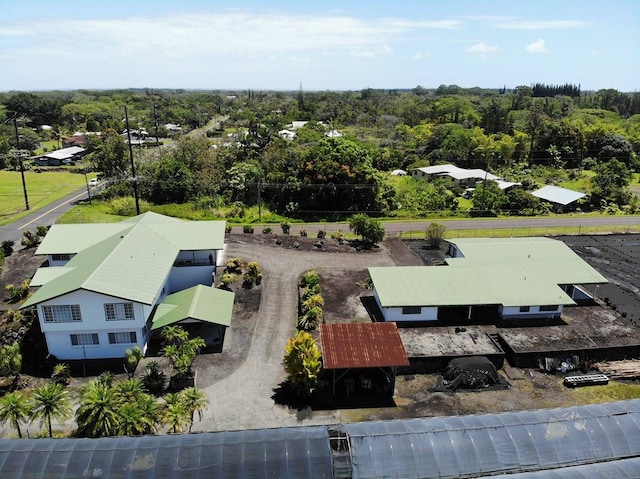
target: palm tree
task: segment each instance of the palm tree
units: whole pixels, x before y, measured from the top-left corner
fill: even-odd
[[[17,430],[19,438],[23,438],[20,427],[20,422],[26,422],[28,418],[30,410],[29,402],[23,394],[17,392],[13,392],[5,395],[4,397],[0,398],[0,422],[3,423],[9,422]]]
[[[19,375],[22,367],[22,356],[19,342],[15,342],[12,344],[3,346],[0,350],[0,375],[6,376],[13,375],[12,389],[15,389],[19,379]]]
[[[62,422],[71,417],[72,413],[68,391],[62,385],[55,383],[48,383],[36,389],[35,394],[32,399],[31,422],[38,419],[47,425],[48,429],[49,437],[52,437],[52,427],[51,422],[52,418]]]
[[[197,413],[200,421],[201,421],[203,412],[208,407],[208,400],[205,392],[194,387],[189,387],[179,393],[181,401],[190,417],[188,431],[190,434],[194,420],[194,414]]]
[[[184,432],[184,426],[188,424],[189,420],[189,414],[184,405],[179,394],[175,393],[169,393],[164,398],[165,403],[162,410],[162,419],[165,425],[167,425],[173,433]]]
[[[119,421],[119,427],[118,434],[130,436],[137,436],[145,434],[145,422],[144,411],[139,406],[137,402],[126,402],[118,409]]]
[[[94,380],[82,389],[80,405],[76,412],[76,422],[78,426],[78,434],[82,436],[95,438],[113,436],[118,434],[120,427],[120,421],[119,410],[122,405],[122,401],[116,389],[98,380]]]
[[[143,434],[156,434],[158,429],[158,424],[160,420],[159,409],[158,403],[155,397],[146,393],[144,393],[138,397],[137,405],[143,414],[141,422]]]
[[[125,380],[119,382],[114,386],[118,394],[124,402],[136,402],[139,397],[144,393],[142,382],[138,379],[133,378]]]

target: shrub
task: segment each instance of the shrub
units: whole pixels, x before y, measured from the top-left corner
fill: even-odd
[[[8,284],[5,289],[9,294],[9,303],[16,303],[22,300],[27,298],[29,294],[29,286],[30,280],[26,279],[18,287],[12,284]]]
[[[229,290],[233,284],[234,284],[237,279],[237,275],[232,273],[223,273],[220,279],[220,286],[225,289]]]
[[[225,273],[233,273],[237,274],[242,272],[242,268],[244,267],[244,262],[241,258],[237,257],[235,258],[231,258],[226,262],[225,269]]]
[[[225,227],[225,233],[228,234],[232,232],[232,226],[227,224]]]
[[[166,374],[160,369],[159,364],[155,361],[150,361],[146,367],[140,378],[144,387],[150,394],[157,395],[161,393],[164,389],[166,381]]]
[[[324,239],[326,236],[326,232],[323,230],[319,230],[317,233],[317,238],[320,239]]]
[[[340,229],[336,231],[335,231],[330,234],[330,237],[335,240],[341,245],[344,241],[345,237],[345,233],[341,230]]]
[[[132,349],[128,349],[125,351],[126,367],[128,372],[133,373],[138,365],[143,356],[143,352],[139,346],[136,346]]]
[[[0,245],[0,250],[5,258],[9,256],[13,253],[14,249],[13,248],[15,244],[15,242],[11,240],[4,240]]]
[[[23,233],[23,237],[21,241],[22,246],[26,248],[33,248],[38,245],[40,241],[40,237],[36,234],[26,229]]]
[[[285,348],[285,355],[283,359],[285,372],[287,373],[289,382],[294,390],[301,396],[310,396],[319,388],[323,385],[320,375],[322,371],[321,353],[314,338],[308,333],[302,331],[297,334],[295,338],[289,338],[288,342]]]
[[[314,294],[305,299],[302,303],[302,308],[303,312],[307,312],[314,308],[318,308],[322,309],[324,306],[324,301],[323,297],[319,294]]]
[[[320,279],[318,273],[314,270],[310,270],[303,275],[301,283],[303,287],[312,287],[320,284]]]
[[[300,236],[303,237],[307,237],[307,233],[306,229],[301,229],[300,232]]]
[[[446,226],[441,224],[435,223],[431,223],[427,229],[427,237],[428,243],[430,248],[434,249],[438,249],[441,243],[445,236],[447,230]]]
[[[291,226],[290,222],[286,221],[281,223],[281,227],[283,234],[288,235],[290,231]]]
[[[70,368],[69,364],[65,363],[59,363],[54,366],[51,378],[54,383],[59,384],[63,386],[67,386],[69,384],[71,375]]]
[[[271,234],[273,230],[270,226],[266,226],[268,227],[263,228],[262,233],[266,235],[269,234]]]
[[[253,234],[254,232],[254,227],[251,225],[244,225],[243,228],[243,233],[248,234]]]
[[[41,225],[37,226],[35,231],[36,235],[42,238],[45,237],[49,229],[49,226]]]
[[[20,310],[16,310],[8,309],[6,313],[6,321],[10,323],[14,321],[21,321],[23,318],[23,314]]]
[[[243,288],[250,289],[254,284],[258,285],[261,283],[263,276],[259,262],[249,262],[247,266],[247,270],[243,276]]]
[[[322,309],[318,307],[314,307],[298,318],[298,322],[297,329],[304,331],[311,331],[315,330],[320,322],[321,322],[323,313]]]

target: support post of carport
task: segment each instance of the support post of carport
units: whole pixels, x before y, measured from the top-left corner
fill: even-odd
[[[471,304],[468,308],[468,315],[467,320],[470,320],[471,318],[472,312],[472,308]]]

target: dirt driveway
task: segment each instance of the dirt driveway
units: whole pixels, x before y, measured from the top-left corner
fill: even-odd
[[[271,241],[262,241],[261,235],[243,240],[242,235],[234,235],[232,242],[227,241],[225,257],[240,257],[260,262],[263,270],[262,298],[255,323],[255,332],[247,344],[241,344],[234,338],[225,338],[225,348],[248,348],[246,359],[234,372],[224,378],[209,384],[199,380],[199,386],[208,394],[210,406],[204,415],[202,421],[194,425],[194,431],[231,430],[287,426],[335,423],[340,421],[339,411],[299,411],[275,404],[272,398],[274,391],[285,378],[282,360],[287,339],[295,333],[298,276],[309,268],[329,272],[333,275],[348,275],[355,271],[363,271],[369,266],[390,266],[394,264],[384,247],[372,251],[328,252],[331,240],[327,240],[325,249],[294,248],[287,244],[276,245]]]

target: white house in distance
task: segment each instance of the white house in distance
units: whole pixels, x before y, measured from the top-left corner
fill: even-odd
[[[225,221],[185,221],[149,212],[117,223],[53,225],[35,253],[48,256],[48,266],[39,268],[30,284],[37,289],[21,308],[36,306],[41,328],[45,336],[49,353],[60,360],[122,358],[126,349],[138,346],[145,352],[158,310],[163,313],[162,326],[179,322],[194,320],[229,326],[234,293],[213,288],[218,256],[224,247]],[[204,291],[200,288],[178,297],[172,294],[192,288],[203,284]],[[183,313],[166,316],[167,311],[174,310],[182,305]],[[180,299],[194,303],[189,305],[175,304]],[[217,307],[202,308],[199,302]],[[168,305],[162,305],[170,294]]]
[[[555,318],[561,316],[564,306],[577,304],[575,300],[588,299],[594,296],[597,285],[609,282],[562,242],[548,238],[468,238],[450,241],[446,266],[386,267],[370,267],[369,272],[373,283],[374,295],[385,321],[407,322],[416,321],[435,321],[441,318],[443,311],[449,308],[466,309],[467,319],[471,318],[475,308],[495,311],[503,319]],[[592,294],[584,286],[594,286]]]
[[[437,165],[426,167],[415,168],[411,169],[411,175],[415,178],[422,178],[430,180],[440,177],[450,177],[456,186],[467,187],[472,187],[481,181],[490,180],[499,180],[499,177],[484,170],[480,169],[464,169],[451,164]]]

